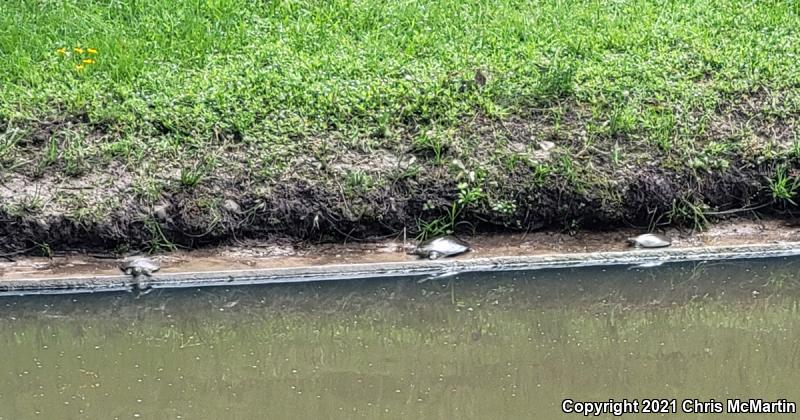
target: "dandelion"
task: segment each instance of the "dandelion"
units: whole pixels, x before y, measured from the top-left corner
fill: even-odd
[[[59,55],[66,55],[66,48],[59,48],[56,50]]]
[[[97,49],[91,48],[87,48],[87,53],[90,54],[97,54]]]
[[[93,64],[97,62],[93,59],[84,59],[81,61],[85,64]]]
[[[80,54],[84,53],[84,50],[83,49],[79,47],[75,47],[73,50],[77,53]]]
[[[82,64],[76,64],[75,67],[77,71],[82,71],[84,69],[84,65]]]

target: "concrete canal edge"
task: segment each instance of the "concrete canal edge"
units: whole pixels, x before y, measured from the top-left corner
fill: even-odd
[[[657,265],[663,263],[693,261],[713,261],[737,259],[779,257],[800,255],[800,242],[785,243],[662,249],[518,256],[429,260],[404,262],[351,264],[335,264],[312,266],[220,271],[157,273],[149,280],[150,286],[155,289],[290,283],[396,277],[415,277],[436,276],[469,272],[481,272],[549,269],[596,266],[629,265]],[[92,276],[71,275],[62,277],[36,278],[11,278],[0,280],[0,295],[51,294],[121,291],[132,290],[133,278],[124,275]]]

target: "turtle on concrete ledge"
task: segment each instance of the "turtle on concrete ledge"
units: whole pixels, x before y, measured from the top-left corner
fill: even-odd
[[[146,280],[142,281],[142,277],[149,279],[152,275],[160,269],[160,265],[155,261],[149,258],[143,257],[132,257],[122,262],[120,268],[125,274],[133,276],[132,290],[136,292],[141,292],[144,290],[149,289],[150,285]]]
[[[448,235],[427,240],[422,242],[415,247],[409,254],[431,259],[436,259],[442,257],[447,257],[457,255],[466,252],[470,250],[470,245],[463,241],[453,236]]]
[[[655,248],[666,247],[671,245],[671,240],[667,236],[659,234],[647,233],[632,238],[628,238],[627,241],[628,243],[637,248]]]

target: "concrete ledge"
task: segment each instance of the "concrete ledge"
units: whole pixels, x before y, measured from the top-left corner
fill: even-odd
[[[778,257],[800,255],[800,241],[790,243],[678,248],[521,256],[427,260],[404,262],[351,264],[222,271],[158,273],[150,279],[150,286],[155,289],[266,284],[396,277],[415,277],[445,275],[467,272],[480,272],[547,269],[595,266],[653,264],[688,261],[719,260]],[[73,275],[53,278],[15,278],[3,279],[0,283],[0,295],[51,294],[119,291],[130,290],[132,286],[132,278],[123,275],[101,276],[87,276]]]

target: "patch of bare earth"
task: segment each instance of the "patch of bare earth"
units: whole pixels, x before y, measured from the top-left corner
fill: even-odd
[[[553,109],[535,109],[499,120],[479,114],[466,118],[457,130],[437,132],[444,141],[439,160],[413,143],[420,127],[400,127],[389,141],[370,134],[355,139],[334,133],[322,138],[297,139],[287,151],[252,145],[244,139],[212,139],[206,152],[214,156],[213,164],[206,164],[197,185],[185,185],[184,173],[208,160],[182,149],[172,153],[154,138],[125,155],[120,155],[109,145],[120,140],[112,128],[75,119],[40,123],[19,147],[22,165],[0,177],[0,255],[43,254],[80,250],[124,253],[133,250],[193,249],[206,246],[285,240],[313,242],[356,242],[417,234],[421,223],[444,217],[458,204],[465,187],[481,189],[481,198],[460,208],[455,229],[460,234],[507,232],[610,230],[628,227],[640,229],[695,225],[736,216],[763,215],[793,217],[794,204],[774,198],[771,183],[782,164],[795,176],[800,166],[791,151],[797,132],[798,115],[780,111],[778,94],[761,93],[735,101],[711,117],[707,133],[685,144],[678,141],[672,150],[660,150],[643,131],[589,133],[596,121],[577,103],[561,103],[557,121]],[[85,154],[73,162],[80,171],[70,174],[65,167],[71,157],[63,155],[77,137]],[[56,161],[36,172],[54,140],[60,153]],[[691,164],[699,156],[704,167]]]

